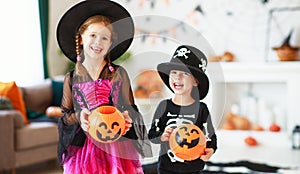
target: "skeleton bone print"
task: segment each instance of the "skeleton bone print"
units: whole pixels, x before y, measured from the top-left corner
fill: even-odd
[[[177,53],[173,58],[179,57],[183,57],[184,55],[185,59],[188,59],[188,56],[185,54],[190,53],[190,52],[191,51],[186,48],[182,48],[178,50],[176,50]]]
[[[166,128],[170,128],[168,127],[175,128],[179,126],[179,125],[186,124],[192,124],[194,123],[190,120],[182,118],[171,118],[173,119],[169,119],[167,122],[167,124]]]
[[[199,68],[202,68],[202,71],[205,72],[206,71],[207,63],[205,60],[206,59],[201,58],[201,64],[199,64]]]

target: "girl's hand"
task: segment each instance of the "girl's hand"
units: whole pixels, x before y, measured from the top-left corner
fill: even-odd
[[[132,119],[130,117],[128,113],[128,111],[126,111],[122,112],[122,113],[125,119],[125,129],[123,133],[123,135],[127,133],[132,126]]]
[[[214,153],[214,149],[212,148],[206,148],[205,151],[204,155],[201,155],[200,158],[201,159],[204,161],[208,161],[213,154]]]
[[[88,109],[84,108],[80,113],[80,120],[81,128],[85,131],[87,132],[89,128],[88,114],[89,116],[91,113]]]
[[[160,138],[161,141],[169,141],[170,136],[174,129],[170,127],[168,129],[167,127]]]

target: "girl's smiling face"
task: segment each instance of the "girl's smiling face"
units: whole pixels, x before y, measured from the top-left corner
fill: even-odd
[[[81,36],[82,40],[83,48],[85,55],[85,57],[97,59],[100,58],[104,58],[104,57],[108,51],[112,43],[112,38],[111,40],[112,35],[111,31],[101,22],[97,22],[99,23],[93,23],[88,26]]]
[[[184,71],[176,70],[172,70],[170,71],[169,80],[169,84],[175,95],[191,95],[191,94],[193,87],[197,86],[198,84],[197,80],[195,79],[193,75]]]

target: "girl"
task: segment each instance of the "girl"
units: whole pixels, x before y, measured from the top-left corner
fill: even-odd
[[[142,167],[139,160],[141,155],[142,157],[151,155],[151,151],[149,143],[146,138],[145,129],[142,118],[134,102],[129,78],[125,69],[111,62],[117,58],[125,52],[131,44],[134,31],[133,22],[129,14],[123,7],[116,3],[111,1],[98,1],[91,0],[78,3],[67,11],[62,17],[58,25],[57,32],[57,37],[60,48],[67,57],[74,62],[76,62],[75,69],[66,74],[64,82],[64,86],[62,104],[63,115],[59,121],[59,138],[58,157],[64,168],[64,173],[69,174],[94,174],[99,173],[103,174],[132,173],[132,174],[143,173]],[[123,113],[126,121],[126,127],[121,139],[111,143],[101,143],[97,142],[87,133],[89,129],[89,124],[88,117],[94,109],[103,105],[113,105]]]
[[[194,47],[186,45],[182,45],[177,48],[170,62],[166,63],[162,63],[157,66],[158,71],[161,78],[168,87],[174,94],[173,99],[167,99],[160,102],[156,110],[151,127],[148,133],[149,138],[152,142],[157,144],[160,143],[161,147],[158,165],[158,173],[165,174],[187,173],[186,174],[200,173],[204,167],[205,163],[217,149],[216,142],[216,137],[208,109],[205,103],[199,102],[208,94],[209,84],[207,76],[205,75],[205,71],[207,64],[207,60],[205,56],[201,51]],[[172,132],[176,127],[184,123],[187,124],[194,124],[200,128],[206,135],[207,142],[205,152],[205,154],[194,160],[190,161],[185,161],[177,157],[173,154],[170,154],[169,139]]]

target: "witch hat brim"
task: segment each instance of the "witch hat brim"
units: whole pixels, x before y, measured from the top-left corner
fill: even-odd
[[[68,57],[71,61],[76,62],[77,58],[75,37],[79,27],[85,20],[92,16],[99,15],[106,16],[111,20],[114,31],[117,35],[117,39],[113,42],[111,48],[109,52],[111,61],[113,61],[120,57],[124,53],[125,53],[130,46],[132,42],[134,34],[134,24],[130,14],[124,7],[117,3],[112,1],[106,0],[87,0],[79,3],[70,8],[61,18],[58,24],[56,33],[57,37],[58,44],[63,53]]]

